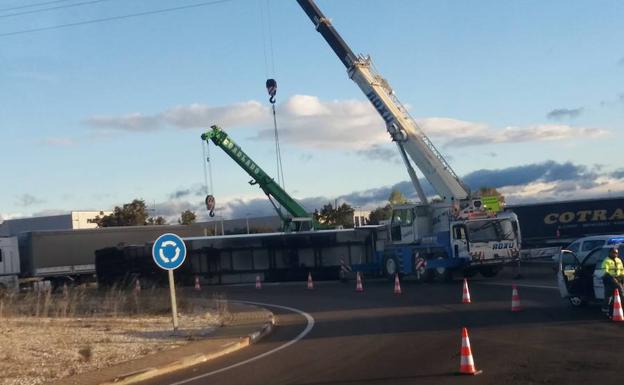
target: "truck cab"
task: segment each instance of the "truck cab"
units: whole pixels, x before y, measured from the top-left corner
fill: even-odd
[[[421,254],[427,259],[430,266],[434,266],[432,258],[438,259],[435,265],[440,265],[439,270],[444,263],[449,268],[463,266],[466,275],[479,271],[483,276],[490,277],[496,275],[504,263],[511,262],[519,257],[521,235],[517,217],[513,212],[491,212],[474,205],[468,205],[461,211],[454,209],[453,205],[445,203],[435,203],[430,205],[414,204],[398,205],[394,207],[390,225],[391,243],[397,247],[413,247],[419,249]],[[446,263],[439,262],[440,258],[450,258]],[[446,275],[448,271],[440,271],[438,275]]]

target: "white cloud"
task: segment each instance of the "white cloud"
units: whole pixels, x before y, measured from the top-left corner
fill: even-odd
[[[366,149],[356,151],[356,154],[366,159],[373,160],[389,162],[396,164],[401,164],[400,154],[397,150],[396,146],[388,144],[378,145],[380,144],[375,144]]]
[[[483,123],[477,123],[447,118],[436,118],[419,119],[420,125],[428,136],[440,139],[444,146],[470,146],[490,144],[547,141],[572,139],[581,137],[585,139],[603,137],[609,134],[608,130],[596,128],[573,127],[568,125],[556,124],[541,124],[524,127],[506,127],[502,129],[494,129]]]
[[[4,222],[3,221],[20,218],[24,217],[25,215],[21,213],[0,213],[0,223]]]
[[[385,130],[383,122],[369,102],[353,100],[331,101],[321,101],[316,97],[304,95],[295,95],[287,100],[284,105],[278,107],[280,132],[280,140],[295,145],[308,148],[337,149],[347,149],[362,150],[380,143],[389,143],[389,136]],[[273,136],[273,128],[267,128],[259,131],[257,138],[271,140]]]
[[[249,101],[228,106],[213,107],[203,104],[196,103],[188,106],[177,106],[162,113],[159,117],[168,124],[180,128],[207,128],[214,124],[220,125],[227,129],[229,127],[252,126],[260,124],[266,124],[270,121],[269,108],[256,101]]]
[[[559,180],[548,182],[537,180],[524,185],[502,186],[497,189],[505,196],[507,204],[517,204],[550,201],[556,201],[615,196],[621,196],[624,192],[624,180],[612,178],[607,176],[597,176],[586,183],[582,180]],[[387,198],[392,190],[406,191],[407,198],[417,201],[410,182],[404,181],[391,186],[384,186],[374,189],[350,192],[339,196],[329,197],[320,196],[303,198],[298,200],[307,210],[312,211],[335,199],[366,210],[371,210],[387,203]],[[248,214],[252,217],[274,215],[275,211],[265,196],[259,194],[243,198],[235,196],[220,197],[217,202],[217,216],[222,216],[227,219],[244,218]],[[157,203],[158,214],[166,217],[169,223],[175,223],[181,212],[188,208],[196,212],[199,221],[206,221],[211,220],[202,202],[191,203],[187,201],[171,201]],[[435,196],[433,192],[429,191],[430,197]]]
[[[283,142],[306,148],[365,150],[390,140],[383,121],[367,100],[341,100],[325,101],[311,95],[293,95],[277,107],[280,138]],[[177,106],[152,116],[135,113],[119,116],[97,116],[86,119],[85,123],[100,130],[109,128],[136,132],[151,131],[164,127],[191,128],[208,127],[213,124],[221,125],[226,131],[233,128],[245,127],[258,129],[256,139],[272,140],[274,136],[270,109],[256,100],[224,106],[213,106],[197,103],[186,106]],[[431,117],[417,120],[425,133],[443,146],[472,146],[489,144],[563,140],[582,137],[586,139],[605,136],[610,132],[606,129],[570,126],[562,124],[537,124],[524,127],[511,126],[503,128],[491,127],[484,123],[466,121],[443,117]]]
[[[157,130],[161,128],[161,119],[156,116],[147,116],[140,113],[132,113],[116,117],[114,116],[94,116],[85,120],[84,123],[94,128],[103,129],[115,129],[134,132],[149,132]]]
[[[582,183],[582,181],[572,181],[562,180],[549,182],[537,181],[521,186],[510,186],[497,189],[506,197],[506,201],[510,204],[530,203],[540,201],[558,201],[605,197],[612,196],[621,196],[624,191],[624,180],[613,178],[606,176],[599,176],[589,183]]]

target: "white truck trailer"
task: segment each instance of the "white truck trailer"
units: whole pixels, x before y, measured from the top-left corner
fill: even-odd
[[[19,287],[20,261],[18,243],[17,237],[7,237],[5,238],[0,238],[0,291],[8,289],[16,289]]]

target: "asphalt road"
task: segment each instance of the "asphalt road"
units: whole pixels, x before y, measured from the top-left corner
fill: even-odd
[[[355,292],[355,284],[319,283],[313,291],[305,290],[305,283],[268,286],[256,291],[252,286],[208,288],[205,296],[217,292],[224,293],[228,298],[276,304],[299,309],[310,314],[315,322],[311,331],[304,338],[281,350],[228,370],[214,372],[270,351],[292,340],[306,328],[307,322],[302,315],[276,308],[271,309],[278,315],[278,325],[274,333],[259,343],[241,351],[176,374],[161,377],[144,383],[161,385],[202,384],[294,384],[317,385],[342,384],[439,384],[473,383],[486,384],[607,384],[621,382],[624,375],[624,324],[609,321],[601,313],[599,307],[572,309],[553,288],[556,282],[548,264],[523,270],[523,280],[513,281],[508,273],[496,279],[473,278],[470,282],[471,304],[461,304],[462,282],[425,284],[402,282],[403,295],[393,295],[393,284],[385,281],[364,281],[364,293]],[[484,372],[478,376],[458,376],[462,326],[468,327],[475,365]],[[523,312],[511,313],[511,285],[518,282]]]

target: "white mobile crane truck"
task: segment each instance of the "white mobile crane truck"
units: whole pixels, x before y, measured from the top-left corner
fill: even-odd
[[[397,274],[415,274],[418,279],[428,281],[437,276],[444,280],[451,279],[453,271],[460,271],[467,277],[479,272],[488,277],[496,275],[503,265],[518,259],[521,237],[517,217],[514,213],[488,209],[480,197],[472,196],[468,187],[464,185],[398,99],[387,81],[373,70],[370,57],[356,56],[312,0],[296,0],[347,69],[348,76],[357,84],[385,121],[388,132],[398,148],[420,200],[420,204],[394,206],[390,228],[390,242],[378,247],[376,268],[383,270],[390,278]],[[441,202],[429,203],[408,158],[408,154],[438,194]]]

